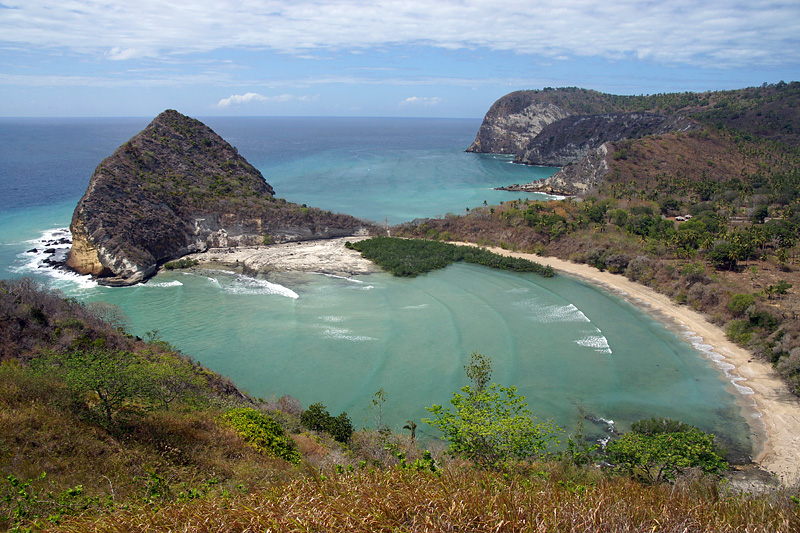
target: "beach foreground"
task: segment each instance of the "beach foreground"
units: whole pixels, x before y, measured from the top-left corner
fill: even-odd
[[[503,255],[528,259],[552,267],[560,272],[599,286],[621,296],[655,317],[686,328],[724,362],[733,367],[726,372],[736,386],[744,411],[756,414],[746,415],[756,438],[755,462],[788,485],[800,479],[800,400],[789,392],[788,388],[768,363],[755,358],[751,353],[728,340],[723,330],[708,321],[705,316],[684,306],[677,305],[667,297],[622,276],[600,271],[588,265],[489,247],[492,252]],[[199,261],[202,266],[217,266],[240,269],[245,273],[252,275],[291,271],[315,272],[343,276],[361,275],[381,271],[378,267],[360,256],[358,252],[345,248],[344,242],[360,240],[367,237],[349,237],[336,239],[318,240],[248,248],[214,249],[187,257]]]

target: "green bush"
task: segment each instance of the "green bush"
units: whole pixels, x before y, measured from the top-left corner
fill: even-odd
[[[690,468],[698,468],[706,474],[718,474],[728,467],[723,451],[716,445],[714,436],[689,425],[668,419],[652,419],[632,424],[632,431],[609,443],[606,448],[607,457],[617,468],[650,483],[659,483],[665,481],[674,481],[677,475]]]
[[[168,262],[164,264],[164,268],[168,270],[180,269],[184,269],[199,265],[199,260],[189,259],[179,259],[179,260]]]
[[[755,300],[754,296],[750,294],[733,294],[727,305],[728,310],[735,316],[742,316],[753,304]]]
[[[301,457],[294,442],[285,432],[283,428],[269,416],[252,408],[238,408],[229,411],[221,416],[222,421],[231,426],[241,437],[258,451],[263,454],[276,456],[294,464],[299,464]]]
[[[752,339],[753,334],[751,330],[750,323],[748,320],[734,320],[730,322],[729,321],[726,333],[728,339],[737,344],[744,346]]]
[[[342,412],[339,416],[334,417],[329,413],[323,403],[319,402],[309,406],[309,408],[301,414],[300,420],[302,425],[309,429],[319,431],[324,431],[331,435],[336,441],[344,443],[348,442],[354,431],[352,424],[346,412]]]
[[[560,430],[550,422],[536,423],[535,418],[528,409],[523,396],[518,395],[516,387],[504,387],[494,384],[481,390],[467,386],[460,389],[464,394],[454,393],[450,402],[455,411],[437,404],[426,409],[434,415],[433,419],[422,420],[444,433],[443,439],[448,441],[452,451],[484,466],[496,469],[513,460],[525,459],[541,455],[550,443],[556,441],[556,433]]]

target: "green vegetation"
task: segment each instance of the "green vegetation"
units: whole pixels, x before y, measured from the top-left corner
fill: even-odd
[[[303,412],[300,418],[301,424],[309,429],[314,430],[327,432],[338,442],[345,443],[349,441],[354,431],[351,421],[345,411],[335,417],[330,414],[323,403],[319,402],[310,405],[307,410]]]
[[[459,246],[443,242],[403,239],[387,237],[377,237],[367,240],[346,243],[346,247],[359,251],[364,256],[395,276],[413,276],[445,267],[454,262],[464,261],[494,268],[525,272],[534,272],[549,278],[554,275],[553,269],[525,259],[501,256],[484,249],[467,246]]]
[[[269,416],[252,408],[238,408],[227,412],[221,417],[223,421],[231,425],[242,438],[261,453],[272,455],[286,460],[294,464],[300,463],[301,457],[294,442],[286,433],[283,428]]]
[[[620,438],[609,442],[607,449],[608,458],[618,468],[649,483],[659,483],[666,480],[674,481],[679,474],[691,468],[698,468],[707,474],[719,474],[728,467],[724,454],[716,444],[713,435],[705,433],[694,427],[668,419],[651,419],[633,423],[631,431]]]
[[[449,443],[451,451],[486,467],[499,469],[514,461],[536,458],[542,456],[548,445],[556,441],[557,428],[550,422],[537,423],[524,401],[525,397],[517,394],[516,386],[504,387],[494,384],[478,392],[467,385],[461,389],[463,394],[455,393],[450,401],[454,411],[435,404],[428,408],[434,418],[422,420],[442,432]]]
[[[198,265],[200,261],[192,259],[183,258],[178,260],[168,262],[163,265],[166,270],[187,269]]]

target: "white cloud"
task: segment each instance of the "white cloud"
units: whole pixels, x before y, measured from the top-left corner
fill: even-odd
[[[315,96],[300,96],[289,94],[284,94],[270,97],[257,93],[249,92],[241,95],[234,94],[227,98],[222,99],[217,103],[217,107],[228,107],[249,104],[255,102],[276,102],[301,101],[313,101],[318,98]]]
[[[407,98],[400,102],[400,106],[406,106],[410,105],[415,106],[431,107],[440,104],[443,100],[439,97],[417,97],[415,96]]]
[[[232,95],[228,98],[222,99],[217,103],[217,107],[228,107],[234,105],[240,105],[260,101],[265,101],[269,98],[257,93],[249,92],[242,95]]]
[[[190,3],[177,0],[76,0],[55,3],[50,0],[27,0],[0,12],[0,43],[42,48],[65,48],[73,52],[99,55],[118,60],[227,49],[268,49],[303,55],[315,50],[355,52],[369,48],[401,45],[432,46],[450,50],[483,48],[547,58],[569,57],[640,58],[657,63],[726,66],[796,65],[800,52],[800,3],[781,0],[746,1],[738,0],[672,0],[668,1],[618,0],[614,2],[546,0],[506,0],[502,2],[487,0],[376,0],[366,3],[362,0],[240,0],[234,4],[217,0],[194,0]]]

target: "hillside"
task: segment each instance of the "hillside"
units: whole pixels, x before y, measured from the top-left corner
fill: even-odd
[[[203,251],[209,247],[233,247],[351,235],[365,224],[355,218],[290,203],[274,197],[274,191],[258,170],[251,165],[230,145],[204,124],[172,110],[160,114],[148,126],[99,164],[75,210],[70,227],[74,239],[66,265],[78,272],[95,276],[104,284],[127,285],[143,281],[155,273],[159,265],[189,253]]]

